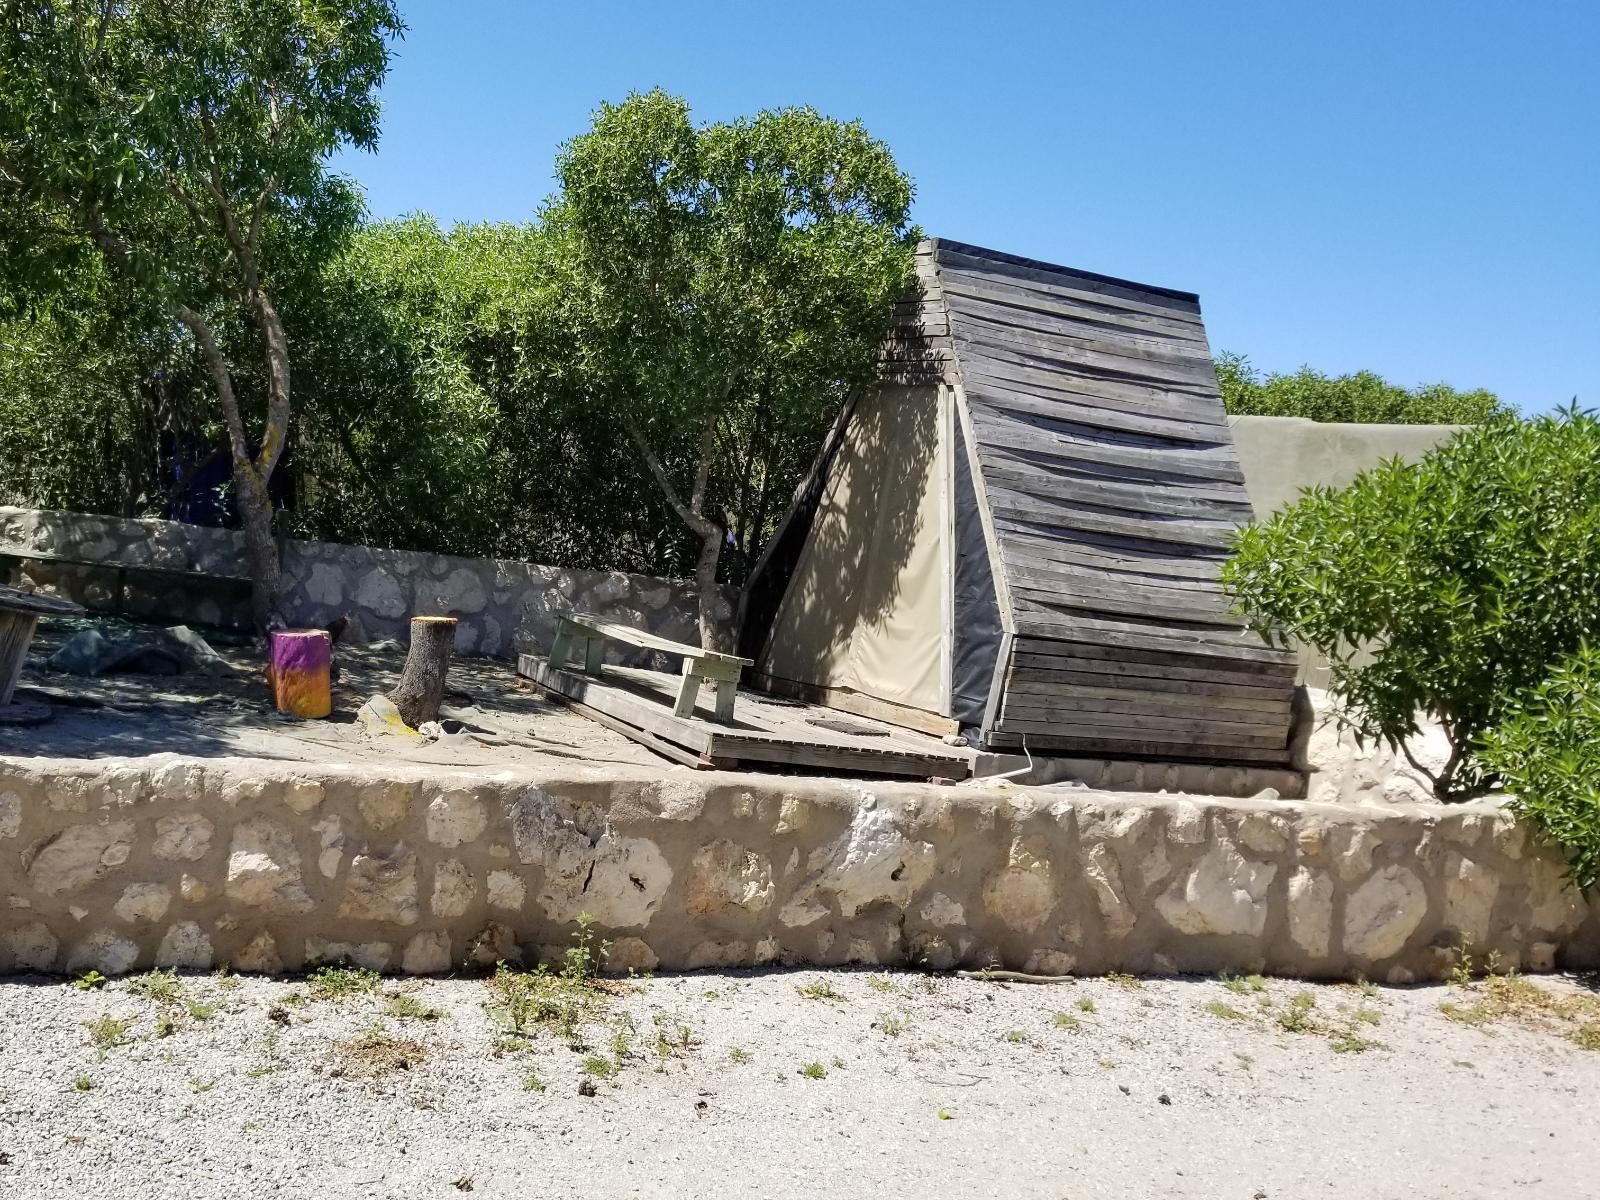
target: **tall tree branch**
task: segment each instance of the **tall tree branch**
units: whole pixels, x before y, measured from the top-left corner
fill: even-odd
[[[670,506],[691,530],[702,537],[708,536],[713,528],[710,522],[684,502],[673,485],[661,461],[635,420],[631,416],[624,418],[625,430],[641,454],[650,472],[663,492]]]
[[[251,460],[242,418],[235,395],[230,371],[209,325],[201,315],[185,306],[179,306],[176,313],[178,318],[194,335],[213,378],[223,409],[233,455],[237,464],[249,464]]]

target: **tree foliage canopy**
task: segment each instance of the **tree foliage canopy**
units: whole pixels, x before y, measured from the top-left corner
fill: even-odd
[[[1455,754],[1436,786],[1442,796],[1480,789],[1494,782],[1471,762],[1475,739],[1500,721],[1515,697],[1546,680],[1555,664],[1600,633],[1600,418],[1571,409],[1525,421],[1504,415],[1464,431],[1413,465],[1391,458],[1342,489],[1314,488],[1265,523],[1242,530],[1222,578],[1251,624],[1270,636],[1290,637],[1316,648],[1332,663],[1332,689],[1344,702],[1356,733],[1396,744],[1415,731],[1418,711],[1437,715],[1450,736]]]
[[[725,123],[693,124],[686,102],[658,90],[601,107],[590,130],[565,145],[556,164],[562,190],[545,213],[545,227],[561,264],[562,320],[573,348],[572,383],[625,430],[675,512],[702,543],[695,570],[701,587],[702,638],[715,639],[715,578],[725,536],[748,561],[848,390],[870,378],[874,351],[913,272],[912,186],[887,149],[857,122],[836,122],[807,107],[772,111]]]
[[[1217,379],[1227,413],[1239,415],[1294,416],[1317,421],[1392,424],[1479,424],[1508,411],[1495,395],[1483,389],[1463,393],[1442,382],[1409,389],[1390,383],[1369,370],[1333,377],[1304,366],[1293,374],[1273,373],[1263,375],[1242,355],[1223,352],[1216,359]]]

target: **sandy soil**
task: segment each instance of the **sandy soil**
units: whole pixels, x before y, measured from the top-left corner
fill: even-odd
[[[1600,1164],[1600,1054],[1574,1045],[1571,1027],[1532,1028],[1511,1017],[1473,1028],[1447,1018],[1440,1005],[1468,1012],[1480,994],[1445,985],[1397,990],[1192,979],[1023,985],[895,973],[805,971],[685,975],[640,981],[604,997],[568,1036],[551,1027],[509,1043],[481,978],[389,982],[341,999],[309,999],[307,982],[192,976],[166,1001],[139,994],[136,978],[85,992],[54,979],[0,981],[0,1196],[249,1197],[643,1196],[1372,1197],[1592,1197]],[[1594,1001],[1576,980],[1542,980],[1548,995]]]
[[[299,721],[276,714],[263,679],[261,655],[250,645],[207,630],[214,649],[237,670],[234,676],[113,674],[91,679],[45,671],[43,663],[73,631],[92,622],[43,621],[17,691],[20,699],[49,700],[54,718],[35,728],[0,725],[0,754],[76,757],[132,756],[169,752],[206,757],[230,755],[308,761],[399,760],[448,766],[630,765],[665,771],[674,767],[632,741],[568,711],[536,698],[507,663],[481,658],[458,658],[450,666],[451,695],[443,713],[491,734],[492,746],[470,735],[415,746],[390,737],[372,739],[356,724],[355,713],[369,695],[387,690],[398,678],[405,654],[397,646],[337,647],[340,677],[334,688],[334,715],[326,721]],[[139,628],[126,620],[98,618],[93,623],[121,631]]]

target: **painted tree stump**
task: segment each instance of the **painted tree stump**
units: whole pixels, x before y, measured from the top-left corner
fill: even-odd
[[[411,642],[400,680],[389,696],[405,723],[414,729],[425,722],[437,720],[445,688],[449,659],[453,650],[457,619],[452,617],[418,616],[411,620]]]
[[[332,640],[326,629],[273,631],[270,638],[268,671],[277,710],[304,718],[326,718],[332,711],[331,689]]]
[[[10,587],[0,587],[0,707],[10,705],[39,620],[44,616],[79,617],[85,614],[84,608],[71,602]]]

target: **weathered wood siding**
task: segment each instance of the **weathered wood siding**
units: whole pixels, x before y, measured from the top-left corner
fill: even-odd
[[[1234,529],[1251,518],[1196,297],[938,240],[925,244],[918,264],[924,287],[921,303],[904,306],[900,332],[886,349],[885,368],[954,381],[973,441],[1011,639],[989,734],[993,744],[1105,754],[1281,761],[1286,749],[1295,665],[1292,655],[1269,647],[1231,614],[1218,577]]]

